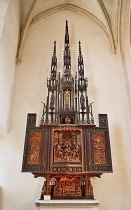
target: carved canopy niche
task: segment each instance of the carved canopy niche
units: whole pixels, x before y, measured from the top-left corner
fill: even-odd
[[[53,140],[54,138],[53,147],[53,163],[58,162],[65,163],[63,162],[70,163],[81,163],[82,165],[82,142],[81,135],[82,137],[81,130],[79,129],[55,129],[53,134],[54,134]]]

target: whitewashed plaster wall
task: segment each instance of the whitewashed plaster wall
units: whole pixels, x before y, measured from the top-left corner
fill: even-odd
[[[61,12],[44,19],[32,27],[28,32],[24,45],[22,56],[22,61],[17,65],[11,114],[11,122],[10,131],[8,135],[2,138],[0,142],[1,166],[0,174],[1,186],[0,192],[2,200],[0,206],[2,210],[34,210],[34,201],[39,198],[41,191],[43,179],[41,178],[34,179],[32,174],[26,173],[21,173],[22,157],[23,153],[27,113],[37,113],[37,125],[39,124],[40,116],[42,112],[41,101],[46,101],[46,79],[50,74],[50,65],[54,39],[57,43],[58,71],[62,71],[62,64],[64,41],[65,24],[66,18],[69,22],[69,27],[71,51],[72,63],[72,74],[77,70],[78,41],[81,40],[85,66],[85,73],[89,80],[89,87],[88,92],[90,102],[94,101],[94,115],[96,124],[98,125],[97,114],[102,113],[107,113],[109,120],[113,167],[114,172],[111,174],[104,174],[100,179],[96,178],[91,179],[94,189],[94,194],[96,199],[100,200],[100,210],[124,210],[128,210],[131,208],[130,199],[131,183],[129,167],[130,166],[128,145],[129,139],[125,107],[123,100],[124,91],[122,79],[121,66],[117,56],[111,52],[108,40],[100,29],[92,22],[74,13],[65,11],[66,12]]]
[[[10,110],[12,94],[14,79],[15,67],[15,63],[17,47],[18,38],[19,30],[19,14],[18,1],[16,0],[10,1],[6,0],[2,0],[0,3],[0,120],[0,136],[7,134],[7,133],[9,129],[9,122]]]

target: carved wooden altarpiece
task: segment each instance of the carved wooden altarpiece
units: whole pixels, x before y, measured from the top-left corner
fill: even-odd
[[[42,188],[41,199],[43,199],[44,195],[51,195],[51,199],[87,199],[94,198],[93,194],[93,190],[90,179],[92,177],[99,177],[103,173],[112,172],[112,167],[109,134],[107,114],[99,114],[99,127],[95,127],[92,109],[92,103],[88,103],[87,86],[87,79],[84,75],[84,67],[83,56],[81,50],[81,44],[79,41],[78,70],[74,78],[71,72],[71,57],[69,41],[68,22],[66,21],[63,63],[63,74],[57,73],[56,41],[54,44],[54,49],[51,64],[51,70],[50,77],[47,81],[48,94],[46,104],[43,102],[43,111],[40,126],[36,128],[36,114],[28,114],[26,130],[25,144],[22,171],[25,172],[29,172],[33,173],[35,177],[44,177],[46,180]]]

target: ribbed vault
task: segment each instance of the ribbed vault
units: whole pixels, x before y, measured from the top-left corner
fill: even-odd
[[[59,1],[61,0],[55,1],[55,3],[51,0],[47,1],[35,0],[29,0],[26,8],[25,6],[26,2],[23,0],[23,6],[22,19],[21,32],[19,40],[18,51],[17,56],[17,60],[21,60],[21,58],[22,50],[25,38],[28,31],[32,26],[45,18],[53,14],[64,11],[68,11],[73,12],[87,19],[89,19],[96,24],[96,27],[99,27],[103,32],[108,39],[110,44],[111,50],[114,54],[116,51],[116,45],[115,41],[110,17],[106,8],[105,5],[102,0],[85,1],[85,0],[80,1],[76,0],[76,1],[69,0],[65,0]]]

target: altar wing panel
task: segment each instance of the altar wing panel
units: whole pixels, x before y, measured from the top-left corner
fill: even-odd
[[[110,146],[109,133],[108,128],[100,128],[94,127],[96,128],[92,128],[88,129],[88,143],[89,153],[90,153],[88,157],[89,159],[89,166],[90,172],[98,172],[102,173],[107,172],[112,172],[112,163],[111,159]]]
[[[33,127],[31,128],[27,128],[26,131],[25,143],[24,154],[23,159],[22,172],[33,172],[38,171],[40,172],[44,170],[43,158],[44,150],[44,144],[43,137],[45,133],[45,131],[39,127],[37,128],[38,127],[33,128]]]

